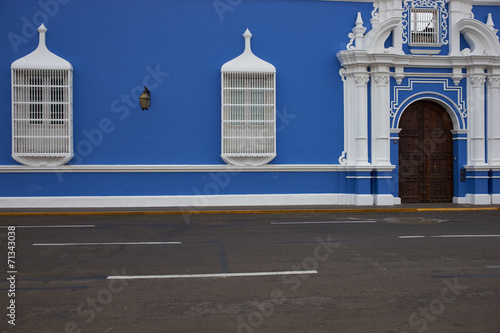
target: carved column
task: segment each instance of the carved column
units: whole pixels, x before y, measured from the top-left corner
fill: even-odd
[[[485,165],[485,80],[485,74],[475,74],[470,76],[469,77],[468,115],[469,139],[469,154],[468,165]]]
[[[372,74],[371,101],[371,137],[372,157],[371,159],[372,165],[390,165],[390,84],[389,86],[390,77],[388,72],[380,72]]]
[[[369,77],[368,73],[360,73],[358,72],[354,74],[355,88],[355,107],[354,109],[355,115],[354,119],[355,123],[355,165],[369,165],[368,158],[368,131],[367,84],[369,81]]]
[[[500,76],[490,76],[488,79],[488,90],[487,97],[488,95],[487,112],[487,130],[488,136],[487,141],[488,163],[490,165],[500,166]]]
[[[468,152],[467,181],[467,187],[466,202],[470,204],[491,204],[491,197],[489,194],[488,182],[489,167],[486,165],[485,152],[485,87],[486,77],[482,68],[472,68],[468,81],[468,126],[469,130],[468,147]]]
[[[453,56],[457,56],[461,55],[460,44],[460,31],[457,26],[457,22],[461,20],[464,16],[462,7],[463,7],[461,0],[449,0],[449,24],[450,28],[449,35],[449,54]]]

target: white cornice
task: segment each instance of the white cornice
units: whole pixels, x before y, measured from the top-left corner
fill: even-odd
[[[356,167],[332,164],[272,164],[253,167],[241,167],[229,165],[68,165],[57,167],[33,167],[17,165],[6,165],[0,166],[0,173],[103,173],[176,173],[199,172],[328,172],[351,171],[371,171],[375,169],[382,171],[391,171],[395,166],[385,167],[366,166],[360,167]]]
[[[345,50],[337,53],[337,57],[343,67],[360,66],[365,66],[369,67],[375,64],[393,64],[394,66],[413,67],[438,68],[461,67],[466,67],[471,65],[488,67],[493,66],[500,66],[500,57],[489,55],[474,55],[452,56],[433,56],[433,57],[417,55],[403,55],[391,53],[378,53],[370,54],[364,50]]]

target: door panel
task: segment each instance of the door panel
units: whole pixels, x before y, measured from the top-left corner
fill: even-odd
[[[426,101],[420,101],[412,104],[405,110],[400,121],[400,127],[399,158],[399,194],[403,203],[420,202],[451,202],[453,195],[453,146],[451,130],[454,128],[451,119],[444,108],[434,102]]]

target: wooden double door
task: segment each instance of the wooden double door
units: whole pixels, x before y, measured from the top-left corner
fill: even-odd
[[[445,109],[438,104],[430,101],[419,101],[413,103],[404,111],[399,124],[401,129],[399,147],[399,195],[403,203],[414,203],[451,202],[453,197],[453,143],[451,131],[453,127],[452,121]]]

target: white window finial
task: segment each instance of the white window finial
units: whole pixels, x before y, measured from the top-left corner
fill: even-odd
[[[243,35],[244,37],[249,39],[253,36],[252,35],[249,29],[247,28],[244,34]]]
[[[44,33],[47,32],[47,29],[43,23],[42,23],[38,29],[38,30],[40,33]]]
[[[244,53],[248,53],[253,54],[251,50],[251,41],[252,35],[248,28],[247,30],[246,28],[245,34],[244,32],[243,36],[245,39],[245,48]]]

